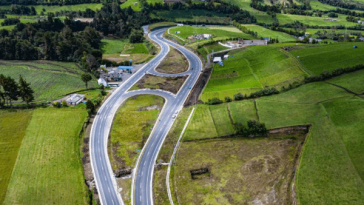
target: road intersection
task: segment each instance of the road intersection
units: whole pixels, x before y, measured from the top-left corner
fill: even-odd
[[[136,95],[146,94],[159,95],[165,99],[165,104],[154,127],[152,132],[149,137],[140,154],[133,172],[132,185],[132,204],[143,205],[154,205],[152,184],[155,162],[161,147],[174,121],[173,116],[180,111],[191,90],[198,78],[202,68],[202,63],[198,57],[194,53],[179,45],[163,38],[164,29],[151,32],[148,36],[159,45],[161,49],[160,53],[119,87],[113,93],[103,104],[97,113],[91,129],[90,142],[90,146],[91,164],[98,193],[102,204],[124,204],[122,199],[118,191],[118,187],[113,173],[108,155],[107,148],[108,138],[114,117],[118,109],[123,102],[129,98]],[[140,90],[128,91],[135,83],[143,77],[146,73],[166,77],[189,75],[178,93],[175,95],[167,91],[144,89]],[[190,65],[189,70],[183,73],[177,74],[170,74],[158,73],[155,69],[166,56],[170,50],[169,46],[176,48],[186,57]]]

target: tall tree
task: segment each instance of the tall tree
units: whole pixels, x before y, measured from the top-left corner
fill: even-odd
[[[92,76],[88,73],[83,73],[81,76],[82,81],[85,82],[86,86],[86,90],[88,86],[88,80],[89,82],[92,78]]]
[[[3,74],[0,74],[0,107],[3,107],[5,103],[5,92],[3,88],[4,81],[5,77]]]
[[[20,74],[19,81],[19,95],[22,99],[24,101],[29,105],[29,101],[30,102],[34,100],[34,96],[33,94],[34,92],[30,86],[30,83],[28,83],[24,80],[22,76]]]
[[[5,77],[3,84],[4,93],[8,101],[9,103],[10,101],[10,105],[12,108],[12,100],[18,100],[18,84],[15,80],[10,77]]]

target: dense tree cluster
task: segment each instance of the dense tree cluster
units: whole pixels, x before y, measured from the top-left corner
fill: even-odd
[[[17,18],[8,18],[4,20],[1,24],[3,26],[14,25],[20,22],[21,21]]]
[[[14,4],[23,5],[70,5],[75,4],[94,3],[100,3],[109,2],[106,0],[49,0],[51,1],[47,0],[0,0],[0,5],[10,5]],[[108,0],[110,1],[112,0]]]
[[[12,106],[12,101],[18,100],[20,98],[25,102],[28,104],[34,100],[33,92],[34,94],[34,92],[30,86],[30,83],[27,83],[20,75],[18,84],[13,78],[4,76],[5,75],[0,74],[0,108],[6,105],[8,105]]]
[[[190,10],[206,10],[208,11],[220,13],[228,15],[231,19],[236,21],[240,23],[255,23],[257,19],[253,16],[251,16],[249,12],[241,9],[240,7],[218,0],[214,0],[216,1],[210,1],[206,3],[193,3],[190,1],[186,3],[180,3],[180,2],[172,4],[162,3],[157,3],[153,4],[143,3],[143,10],[149,12],[161,10],[166,10],[170,11],[175,10],[183,10],[187,11]]]
[[[347,21],[352,22],[357,22],[361,19],[359,18],[357,18],[353,16],[347,16],[346,19]]]
[[[305,77],[305,78],[304,82],[307,83],[313,82],[322,81],[347,73],[353,72],[355,71],[364,69],[364,65],[362,64],[360,64],[355,66],[344,68],[338,68],[334,70],[330,73],[329,71],[325,71],[318,76],[313,76]]]

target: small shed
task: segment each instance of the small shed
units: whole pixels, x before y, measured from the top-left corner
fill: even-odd
[[[86,95],[76,94],[71,94],[67,100],[65,101],[70,105],[77,105],[82,102],[85,96]]]
[[[107,83],[105,79],[101,78],[99,78],[98,81],[98,85],[102,85],[101,84],[105,87],[107,87]]]
[[[228,59],[229,55],[224,55],[224,59]]]
[[[183,26],[185,24],[177,24],[177,26]]]
[[[203,38],[206,39],[208,39],[212,37],[212,35],[210,34],[203,34]]]
[[[214,57],[213,62],[213,63],[217,63],[222,61],[221,57]]]

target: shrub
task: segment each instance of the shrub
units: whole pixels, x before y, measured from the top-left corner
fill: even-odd
[[[236,133],[245,137],[265,136],[266,136],[268,132],[264,123],[261,123],[254,120],[249,120],[247,123],[247,127],[239,123],[235,125],[236,129]]]
[[[62,102],[62,106],[65,107],[67,107],[68,106],[66,101],[64,99]]]
[[[234,95],[234,100],[240,100],[244,99],[244,98],[243,94],[239,93]]]
[[[52,103],[53,107],[59,108],[61,105],[61,103],[57,101],[55,101]]]
[[[233,100],[229,97],[225,97],[225,102],[231,102]]]
[[[207,103],[207,104],[212,105],[220,104],[224,102],[223,101],[217,98],[211,98],[213,99],[209,99]]]
[[[89,114],[92,114],[94,111],[95,107],[94,103],[90,100],[87,100],[86,104],[86,108]]]

